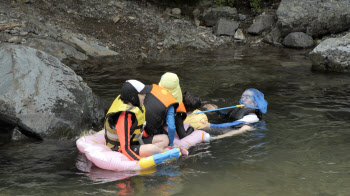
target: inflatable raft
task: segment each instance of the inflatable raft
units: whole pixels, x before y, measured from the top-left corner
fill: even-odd
[[[80,152],[86,155],[86,158],[96,165],[97,167],[108,170],[116,171],[137,170],[141,170],[145,169],[150,168],[167,160],[178,159],[181,155],[179,148],[189,149],[188,148],[197,144],[201,142],[210,140],[210,135],[202,130],[197,130],[188,136],[182,139],[175,139],[174,142],[175,147],[177,147],[160,154],[156,154],[152,156],[144,158],[138,161],[134,161],[130,160],[123,154],[117,151],[113,151],[108,147],[104,144],[105,140],[104,138],[104,134],[95,134],[87,136],[83,136],[76,141],[76,144]]]

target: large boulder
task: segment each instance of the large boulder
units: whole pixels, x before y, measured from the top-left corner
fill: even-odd
[[[219,7],[217,8],[212,8],[206,11],[202,16],[204,21],[205,25],[211,27],[215,25],[217,21],[221,18],[224,18],[228,20],[233,20],[237,19],[237,12],[236,8],[226,7]]]
[[[289,34],[284,38],[283,43],[283,45],[287,47],[296,48],[309,48],[313,46],[314,45],[314,41],[311,36],[308,35],[302,32],[294,32]]]
[[[93,93],[81,77],[75,74],[70,68],[63,64],[56,58],[42,51],[25,46],[13,45],[0,47],[0,117],[0,121],[4,122],[13,127],[17,126],[22,133],[26,135],[41,138],[51,135],[58,137],[76,136],[83,130],[101,126],[105,112],[105,106]]]
[[[330,0],[282,0],[277,11],[278,22],[281,28],[282,35],[285,36],[292,32],[304,32],[311,36],[316,37],[322,36],[328,34],[341,32],[350,28],[350,0],[336,0],[338,1]]]
[[[254,19],[254,23],[247,29],[247,32],[253,35],[259,35],[264,31],[272,27],[272,26],[275,22],[274,16],[268,15],[261,15],[259,16],[258,16]]]
[[[233,21],[222,18],[218,20],[216,24],[213,28],[213,33],[218,36],[225,35],[229,36],[233,36],[238,28],[239,26],[239,22]]]
[[[310,57],[313,63],[312,69],[315,70],[320,71],[343,72],[350,72],[350,33],[340,38],[331,38],[327,39],[322,42],[310,53]]]

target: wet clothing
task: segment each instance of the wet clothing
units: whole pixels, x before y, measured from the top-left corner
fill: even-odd
[[[145,128],[147,135],[168,134],[169,139],[169,146],[172,146],[175,135],[176,128],[175,125],[175,112],[179,105],[176,100],[168,90],[153,83],[151,92],[147,94],[144,103],[146,110],[147,110],[146,115],[146,120],[147,122]],[[168,133],[162,128],[167,125],[168,127]]]
[[[179,104],[175,98],[165,89],[159,86],[154,84],[151,92],[146,95],[145,102],[144,104],[147,111],[146,114],[146,121],[147,121],[145,129],[147,135],[168,134],[169,142],[169,146],[173,146],[173,142],[175,137],[175,130],[181,139],[194,131],[186,131],[183,126],[183,120],[187,117],[186,110],[182,102]],[[164,130],[163,126],[168,126],[168,131]]]
[[[191,134],[194,130],[195,129],[191,126],[190,125],[186,131],[184,127],[184,122],[187,117],[187,114],[186,109],[183,102],[182,101],[179,105],[178,109],[176,110],[175,121],[176,128],[176,132],[179,138],[180,139],[181,139]]]
[[[217,124],[210,124],[210,127],[213,128],[220,128],[236,126],[242,124],[246,124],[253,123],[257,122],[262,119],[262,115],[260,111],[256,109],[248,108],[235,108],[227,113],[220,111],[216,112],[221,116],[225,117],[227,120],[232,121],[234,122],[232,122]],[[250,113],[253,111],[254,111],[254,113]]]
[[[152,143],[152,138],[150,138],[143,140],[142,135],[143,125],[145,121],[145,110],[144,106],[140,109],[139,107],[131,106],[127,104],[124,104],[122,100],[121,101],[119,95],[114,101],[112,105],[107,113],[105,123],[105,142],[108,147],[115,151],[121,152],[125,155],[131,160],[140,160],[139,151],[140,145],[146,143]]]

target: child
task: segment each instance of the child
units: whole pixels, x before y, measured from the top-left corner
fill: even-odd
[[[208,119],[205,113],[201,113],[192,115],[189,114],[193,113],[202,112],[198,109],[201,107],[201,99],[197,96],[194,94],[190,92],[184,92],[183,95],[183,102],[186,109],[188,115],[184,122],[187,123],[188,123],[195,129],[199,129],[203,128],[203,122],[208,122]]]

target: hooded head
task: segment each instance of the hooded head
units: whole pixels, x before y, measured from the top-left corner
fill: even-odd
[[[141,82],[137,80],[127,80],[123,85],[121,91],[120,99],[126,104],[130,102],[133,106],[140,107],[140,101],[138,95],[139,94],[145,94],[150,92],[153,86],[145,85]]]
[[[179,79],[177,75],[175,73],[167,72],[164,74],[163,74],[159,83],[159,87],[160,86],[164,88],[170,92],[178,102],[179,103],[183,102],[182,101],[182,93],[181,88],[179,83]]]
[[[261,113],[266,113],[267,111],[267,107],[268,103],[267,102],[264,98],[264,94],[258,90],[257,89],[249,88],[251,89],[246,89],[242,95],[240,100],[239,103],[245,105],[245,106],[250,108],[259,109]]]

